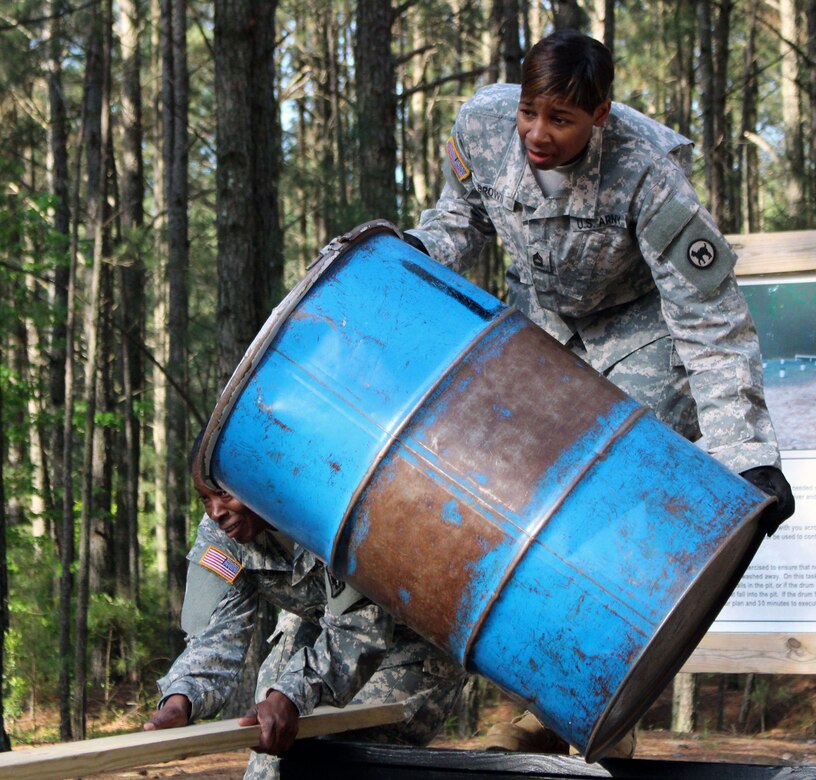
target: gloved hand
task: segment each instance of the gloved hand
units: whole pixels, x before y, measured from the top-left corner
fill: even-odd
[[[415,236],[409,233],[403,233],[403,241],[411,246],[427,255],[429,255],[428,251],[422,242]]]
[[[761,519],[762,526],[768,536],[772,536],[779,526],[795,512],[795,501],[790,484],[780,470],[771,466],[761,466],[742,472],[741,476],[768,495],[777,498],[777,503],[768,507],[764,512]]]

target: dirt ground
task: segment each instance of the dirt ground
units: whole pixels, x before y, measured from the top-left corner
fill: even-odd
[[[675,734],[669,731],[671,712],[671,689],[665,690],[639,723],[636,758],[690,761],[776,765],[816,764],[816,679],[808,676],[765,676],[755,690],[766,691],[761,699],[753,693],[745,722],[746,733],[736,733],[736,724],[745,700],[745,675],[700,675],[697,702],[697,731],[690,734]],[[110,780],[128,778],[186,778],[192,780],[241,780],[246,763],[247,750],[196,757],[92,776],[86,775],[84,780]],[[438,737],[431,746],[476,750],[484,748],[487,731],[493,724],[510,720],[519,710],[498,694],[496,699],[482,707],[477,734],[467,739],[458,739],[450,733]],[[725,724],[721,732],[711,725],[721,721]]]

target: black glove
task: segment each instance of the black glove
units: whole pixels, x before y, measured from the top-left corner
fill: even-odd
[[[417,237],[412,234],[408,233],[404,233],[403,238],[404,242],[416,249],[427,255],[429,255],[428,251],[424,245]]]
[[[790,484],[780,470],[771,466],[761,466],[742,472],[741,476],[768,495],[777,498],[777,503],[770,506],[764,511],[761,519],[762,527],[770,537],[784,521],[793,515],[795,508],[795,501]]]

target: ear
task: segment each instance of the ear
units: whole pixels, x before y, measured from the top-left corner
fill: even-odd
[[[608,117],[611,110],[611,100],[607,99],[596,108],[593,113],[593,125],[599,127],[603,126]]]

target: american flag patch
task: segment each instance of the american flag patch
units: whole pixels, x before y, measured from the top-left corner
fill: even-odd
[[[460,183],[465,180],[471,175],[471,171],[465,164],[460,155],[455,143],[453,136],[446,141],[446,148],[449,160],[453,171]]]
[[[232,558],[213,546],[209,546],[199,561],[201,565],[209,569],[231,583],[233,583],[244,567]]]

